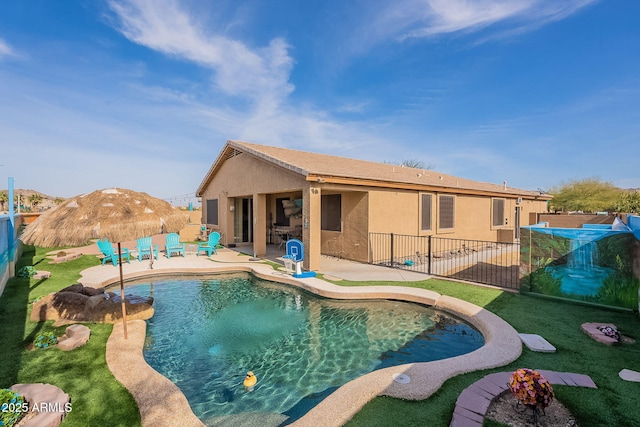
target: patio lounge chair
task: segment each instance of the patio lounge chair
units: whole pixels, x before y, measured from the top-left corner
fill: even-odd
[[[209,237],[207,242],[202,242],[198,243],[197,254],[198,256],[200,251],[205,251],[209,257],[213,253],[217,254],[216,247],[219,242],[221,237],[219,232],[212,232]]]
[[[181,254],[184,258],[185,254],[185,244],[180,242],[180,236],[176,233],[171,233],[166,235],[166,242],[165,246],[167,258],[170,258],[172,253],[176,253]]]
[[[155,259],[158,259],[159,250],[157,244],[152,244],[152,236],[147,236],[149,237],[145,237],[137,239],[137,244],[136,248],[138,261],[142,261],[145,256],[151,256],[151,251],[155,255]]]
[[[117,266],[119,257],[117,251],[110,242],[106,239],[97,240],[97,244],[100,250],[103,255],[102,264],[103,265],[108,261],[112,262],[114,266]],[[128,248],[122,248],[122,254],[121,252],[122,259],[127,261],[127,263],[130,263],[130,254]]]

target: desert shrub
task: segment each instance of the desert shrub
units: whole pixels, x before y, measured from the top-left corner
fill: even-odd
[[[24,397],[20,396],[19,394],[8,389],[0,389],[0,426],[7,427],[14,426],[28,410],[28,403],[25,402]]]
[[[43,349],[51,347],[57,344],[58,341],[57,338],[53,332],[44,333],[37,336],[34,342],[34,347],[36,348]]]
[[[30,278],[34,276],[37,272],[36,268],[32,266],[24,266],[18,270],[17,276],[21,278]]]

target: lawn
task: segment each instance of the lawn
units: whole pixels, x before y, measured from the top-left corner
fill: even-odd
[[[624,368],[640,370],[640,343],[610,347],[597,343],[580,331],[580,324],[591,321],[613,323],[626,335],[640,340],[638,316],[631,313],[565,303],[438,279],[419,282],[394,284],[424,288],[465,300],[486,308],[504,319],[520,332],[540,334],[558,348],[555,354],[534,353],[524,347],[522,357],[505,367],[460,375],[447,381],[440,390],[427,400],[417,402],[381,397],[373,400],[349,422],[347,426],[448,426],[457,397],[464,388],[491,372],[515,370],[520,367],[582,373],[592,376],[599,389],[555,386],[556,396],[575,415],[582,426],[599,425],[640,426],[640,395],[637,384],[621,380],[617,373]],[[71,352],[64,352],[56,348],[44,350],[30,351],[25,348],[39,333],[53,331],[59,336],[64,332],[64,327],[54,328],[51,322],[29,322],[31,302],[37,298],[77,282],[81,270],[98,264],[97,257],[85,256],[66,263],[48,265],[44,255],[52,249],[26,247],[18,266],[35,265],[38,269],[52,271],[52,277],[42,281],[14,278],[10,280],[0,301],[0,320],[4,326],[0,340],[2,351],[0,367],[0,388],[23,382],[43,382],[57,385],[70,395],[73,409],[63,423],[64,427],[93,425],[140,426],[140,419],[134,399],[112,376],[105,363],[105,346],[112,327],[104,324],[88,324],[93,334],[88,344]],[[355,282],[341,281],[336,283],[343,286],[391,284],[387,282]]]
[[[640,370],[640,342],[611,347],[595,342],[580,330],[581,324],[587,322],[614,323],[626,335],[640,340],[638,316],[630,312],[614,311],[544,299],[443,280],[432,279],[410,285],[462,299],[486,308],[510,323],[518,332],[539,334],[544,337],[558,349],[554,354],[532,352],[525,347],[519,359],[504,367],[465,374],[448,380],[440,390],[428,399],[416,402],[380,397],[373,400],[349,422],[347,426],[384,426],[395,425],[393,420],[402,420],[402,426],[448,426],[458,395],[468,386],[488,373],[504,371],[513,371],[521,367],[587,374],[596,382],[598,389],[563,386],[554,386],[556,397],[575,415],[580,426],[640,426],[640,401],[639,384],[621,380],[617,373],[623,369]],[[369,285],[382,283],[353,283],[342,281],[342,285]],[[500,424],[485,422],[485,425],[495,426]]]
[[[25,348],[40,334],[52,331],[58,336],[63,335],[66,327],[53,327],[51,322],[30,322],[31,301],[77,282],[83,269],[99,264],[99,260],[94,256],[83,256],[75,260],[60,264],[49,264],[44,255],[53,249],[42,249],[26,246],[17,268],[27,265],[33,265],[38,269],[52,272],[51,278],[44,280],[33,280],[17,278],[10,279],[0,300],[0,321],[3,326],[0,341],[1,354],[0,359],[0,387],[7,388],[16,383],[32,383],[41,382],[56,385],[70,395],[72,410],[62,424],[66,427],[75,426],[80,427],[104,425],[133,427],[141,425],[136,403],[126,389],[117,382],[107,367],[105,355],[106,342],[112,330],[112,324],[86,324],[91,330],[91,337],[86,345],[70,352],[65,352],[56,348],[30,351]]]

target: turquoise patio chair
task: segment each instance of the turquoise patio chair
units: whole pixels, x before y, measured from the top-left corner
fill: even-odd
[[[184,258],[185,254],[185,244],[180,242],[180,236],[176,233],[171,233],[166,235],[166,242],[165,246],[167,258],[170,258],[172,253],[176,253],[181,254]]]
[[[147,236],[149,237],[145,237],[137,239],[137,244],[136,248],[138,261],[142,261],[145,256],[151,256],[151,253],[153,253],[157,261],[158,257],[159,251],[157,244],[152,244],[152,236]]]
[[[107,239],[101,239],[96,242],[103,256],[102,261],[103,266],[107,261],[111,261],[114,266],[118,265],[118,253],[116,249]],[[127,263],[130,263],[130,254],[128,248],[121,248],[122,252],[122,259],[127,261]]]
[[[219,242],[221,237],[219,232],[212,232],[209,237],[207,242],[202,242],[198,243],[197,254],[198,256],[200,251],[205,251],[209,257],[213,253],[217,255],[216,247]]]

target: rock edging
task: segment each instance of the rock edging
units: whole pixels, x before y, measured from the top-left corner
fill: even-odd
[[[9,388],[24,397],[29,406],[29,413],[37,413],[36,416],[21,424],[21,427],[56,427],[60,425],[66,415],[72,408],[69,395],[59,388],[50,384],[36,383],[30,384],[15,384]]]

